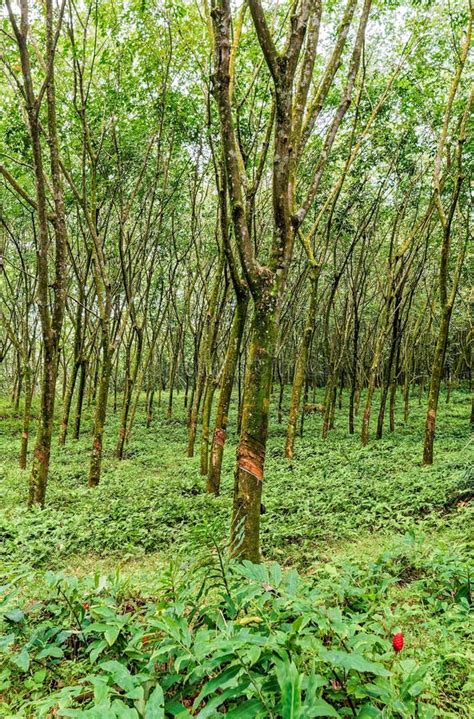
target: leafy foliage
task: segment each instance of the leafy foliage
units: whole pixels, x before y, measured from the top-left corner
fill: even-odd
[[[465,393],[455,391],[440,420],[440,461],[434,467],[421,469],[412,461],[423,414],[414,406],[409,428],[398,428],[403,440],[396,446],[389,437],[363,450],[339,429],[330,442],[313,444],[320,417],[310,416],[294,462],[281,466],[281,438],[278,428],[270,438],[264,521],[264,550],[279,561],[260,565],[234,563],[223,547],[230,497],[232,451],[226,454],[223,496],[209,499],[198,481],[194,461],[183,462],[181,419],[167,423],[167,444],[158,440],[164,420],[156,419],[149,432],[138,422],[130,456],[120,464],[108,456],[103,483],[91,494],[81,462],[82,442],[69,444],[54,466],[49,506],[41,512],[23,511],[22,473],[12,469],[18,419],[8,413],[2,482],[8,508],[2,523],[3,556],[1,714],[22,717],[73,716],[96,717],[253,717],[358,716],[362,717],[467,716],[473,688],[469,676],[473,653],[468,627],[472,601],[472,553],[463,536],[472,511],[469,499],[470,471],[464,431]],[[397,631],[405,633],[405,648],[396,655],[390,640]],[[110,571],[119,555],[123,569]],[[304,574],[282,564],[298,564]],[[88,566],[100,567],[89,575]]]
[[[151,603],[130,595],[130,588],[120,574],[83,579],[47,572],[47,595],[20,610],[14,590],[8,593],[2,608],[7,633],[2,640],[4,663],[2,683],[4,691],[23,679],[30,699],[22,709],[43,718],[55,707],[60,716],[121,717],[197,716],[203,719],[224,711],[230,717],[328,717],[437,716],[436,708],[431,703],[433,662],[418,663],[413,657],[410,635],[406,655],[395,656],[390,640],[400,618],[387,602],[391,588],[407,575],[406,556],[416,541],[408,536],[396,552],[385,553],[372,566],[303,579],[295,570],[283,571],[279,564],[258,565],[219,562],[216,555],[202,567],[186,565],[163,572],[161,598]],[[451,631],[460,631],[469,614],[470,588],[460,564],[434,555],[419,564],[422,574],[414,584],[422,599]],[[436,598],[433,594],[433,562],[437,576]],[[453,592],[454,581],[459,583],[458,591]],[[65,679],[58,683],[58,671]]]

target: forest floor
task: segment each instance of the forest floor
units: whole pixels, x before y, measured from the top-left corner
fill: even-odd
[[[142,688],[128,687],[114,673],[126,649],[117,649],[125,628],[104,624],[102,645],[95,634],[86,656],[76,644],[71,651],[71,635],[82,636],[90,604],[81,600],[90,592],[96,598],[106,590],[113,599],[128,597],[130,615],[138,615],[143,630],[144,605],[155,602],[188,603],[192,578],[206,562],[204,556],[218,556],[228,537],[236,437],[231,432],[225,454],[221,497],[215,498],[205,494],[205,481],[199,474],[199,445],[193,459],[186,458],[186,426],[181,394],[176,399],[176,417],[167,421],[158,407],[150,430],[139,412],[124,461],[113,458],[119,417],[111,411],[107,422],[102,481],[96,490],[87,489],[90,415],[86,414],[82,437],[60,449],[54,444],[45,510],[26,510],[28,474],[16,468],[21,422],[6,401],[0,407],[0,582],[0,607],[5,619],[0,627],[0,717],[86,716],[91,717],[160,717],[163,709],[146,714]],[[420,467],[425,402],[414,396],[407,426],[397,416],[396,431],[362,448],[358,434],[346,434],[346,396],[336,419],[336,428],[325,442],[321,438],[321,416],[309,415],[292,461],[283,460],[285,427],[272,418],[266,464],[261,539],[263,557],[275,585],[275,561],[285,570],[295,568],[304,579],[307,598],[315,588],[330,606],[350,607],[371,616],[371,632],[403,631],[405,644],[400,672],[413,677],[404,706],[380,694],[368,708],[356,716],[474,716],[474,681],[471,674],[474,658],[473,627],[468,615],[473,601],[473,454],[469,436],[469,393],[455,390],[448,405],[441,399],[433,467]],[[278,705],[273,716],[354,716],[354,702],[342,700],[340,679],[323,688],[326,711],[287,713]],[[229,704],[207,710],[206,697],[199,696],[195,707],[181,685],[179,710],[166,703],[166,716],[220,716]],[[99,654],[112,660],[101,666],[112,675],[106,692],[101,694],[89,673]],[[264,696],[259,693],[237,717],[270,716],[271,709],[257,709]],[[67,640],[50,627],[64,624],[67,614],[72,627]],[[432,708],[424,714],[410,702],[422,698]],[[191,699],[202,690],[204,678],[197,676]],[[101,610],[99,606],[92,629],[100,633]],[[354,701],[364,693],[360,688],[353,692]],[[170,677],[162,686],[177,686]],[[87,687],[94,686],[91,704]]]

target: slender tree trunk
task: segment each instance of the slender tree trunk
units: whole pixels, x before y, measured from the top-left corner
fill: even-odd
[[[380,401],[376,433],[376,439],[382,438],[386,404],[390,387],[392,383],[393,365],[398,351],[399,335],[399,321],[401,297],[399,293],[395,299],[396,304],[393,317],[392,326],[392,337],[388,359],[382,384]]]
[[[357,390],[358,364],[358,349],[360,325],[357,304],[354,307],[354,322],[353,345],[353,354],[351,372],[351,385],[349,401],[349,433],[354,434],[355,429],[354,425],[355,407],[356,394]]]
[[[93,377],[93,384],[89,388],[89,398],[88,405],[96,404],[97,392],[98,385],[99,381],[99,373],[101,362],[98,355],[95,362]]]
[[[23,381],[23,375],[24,371],[22,367],[21,362],[20,352],[17,352],[16,358],[17,366],[16,380],[14,384],[14,388],[12,396],[12,403],[14,407],[14,411],[17,413],[19,410],[19,406],[22,389]]]
[[[121,414],[119,432],[116,450],[116,457],[122,460],[124,453],[125,440],[127,435],[127,427],[128,419],[132,398],[132,394],[136,383],[141,361],[143,342],[143,333],[141,328],[136,328],[135,331],[137,338],[133,368],[130,367],[130,361],[126,373],[126,377],[125,390]]]
[[[168,395],[167,418],[171,420],[173,409],[173,400],[175,377],[179,353],[179,346],[177,345],[172,353],[170,353],[169,371],[168,382]]]
[[[444,362],[446,351],[451,313],[451,307],[449,306],[444,309],[442,317],[434,355],[430,385],[429,390],[427,415],[425,426],[425,432],[423,454],[423,465],[429,465],[433,463],[433,451],[435,432],[437,410]]]
[[[304,407],[308,403],[309,384],[309,380],[307,374],[304,382],[303,405],[303,410],[300,414],[300,422],[299,437],[303,439],[304,429],[305,416]]]
[[[40,412],[36,437],[36,441],[29,485],[29,496],[28,503],[30,507],[36,504],[44,507],[49,466],[52,433],[53,429],[55,393],[58,365],[58,358],[57,351],[44,345],[43,350],[43,373],[41,387]]]
[[[79,382],[76,405],[76,411],[74,425],[73,439],[78,440],[80,436],[80,431],[85,390],[88,364],[87,360],[82,359],[80,365],[80,369]]]
[[[317,289],[318,275],[316,271],[312,270],[311,277],[311,295],[309,308],[302,339],[298,351],[294,375],[285,449],[285,457],[289,459],[293,459],[296,428],[302,391],[305,379],[309,352],[316,318],[317,300]]]
[[[189,419],[188,442],[187,457],[193,457],[197,430],[197,422],[201,400],[205,385],[206,380],[204,367],[202,367],[197,377]]]
[[[283,407],[284,389],[284,385],[280,363],[279,358],[276,363],[276,366],[279,384],[279,392],[278,403],[277,418],[278,424],[282,424],[283,414]]]
[[[237,301],[222,375],[220,393],[216,413],[215,427],[213,437],[207,487],[208,492],[218,495],[220,490],[221,472],[228,420],[228,415],[236,367],[240,351],[247,313],[248,303],[248,296],[243,294]]]
[[[111,353],[107,334],[102,341],[102,364],[95,411],[93,434],[93,442],[90,463],[88,483],[90,487],[98,486],[100,480],[103,445],[103,438],[106,416],[110,380],[112,372],[112,353]]]
[[[29,431],[29,427],[31,416],[32,392],[32,383],[31,368],[28,361],[27,361],[24,374],[25,380],[24,401],[22,427],[19,461],[19,467],[26,470]]]
[[[204,396],[202,414],[202,427],[200,453],[200,474],[207,477],[209,464],[209,430],[213,399],[216,387],[216,383],[212,377],[209,377],[206,382],[206,386]]]
[[[362,422],[361,437],[361,441],[363,446],[367,445],[369,440],[369,428],[372,404],[377,378],[377,371],[379,363],[382,346],[382,333],[377,342],[374,352],[372,363],[370,368],[367,389],[364,411]]]
[[[70,411],[77,377],[79,368],[79,363],[75,361],[74,362],[71,373],[70,379],[65,398],[64,403],[62,419],[61,421],[58,442],[61,447],[65,444],[69,420]]]
[[[400,342],[401,338],[399,336],[397,344],[397,347],[394,370],[392,378],[390,390],[389,413],[389,430],[392,434],[395,430],[395,416],[396,394],[399,381],[400,367]]]
[[[151,388],[148,396],[148,400],[146,406],[146,426],[148,430],[151,425],[153,417],[153,408],[154,392],[154,388]]]
[[[336,385],[337,379],[333,367],[331,367],[328,378],[325,392],[324,405],[324,411],[322,433],[322,438],[326,440],[331,424],[331,416],[334,393],[337,389]]]

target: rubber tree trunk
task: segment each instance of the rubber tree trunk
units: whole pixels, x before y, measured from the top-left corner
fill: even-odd
[[[349,433],[354,434],[355,429],[354,425],[355,407],[355,402],[358,383],[358,349],[360,326],[357,303],[354,306],[354,321],[353,344],[353,353],[351,371],[351,384],[349,402]]]
[[[192,457],[194,453],[194,447],[196,436],[198,415],[202,395],[206,401],[207,389],[210,385],[213,369],[215,349],[219,320],[218,303],[219,293],[224,264],[224,252],[220,250],[218,265],[215,275],[211,295],[208,303],[203,331],[200,342],[197,363],[197,375],[198,379],[195,391],[190,417],[188,436],[188,457]],[[205,412],[210,412],[210,406],[205,407]],[[226,291],[224,291],[223,301],[225,301]],[[212,402],[212,398],[207,397],[208,401]]]
[[[14,411],[18,412],[23,383],[23,375],[24,373],[21,362],[21,356],[19,351],[16,355],[17,371],[16,378],[17,380],[14,385],[12,396],[12,402],[14,406]]]
[[[80,294],[80,301],[78,302],[75,321],[74,348],[73,363],[71,375],[64,398],[63,411],[58,441],[60,446],[65,444],[69,421],[70,412],[78,373],[80,367],[82,351],[83,313],[84,291],[82,288]]]
[[[69,382],[66,393],[64,402],[62,419],[60,424],[60,428],[58,440],[59,445],[62,446],[65,444],[69,420],[70,411],[75,387],[79,368],[79,363],[75,361],[73,365]]]
[[[361,435],[361,441],[363,446],[367,445],[369,440],[369,428],[372,404],[374,394],[378,368],[385,334],[383,331],[379,335],[374,352],[372,361],[369,372],[365,405],[362,422]]]
[[[31,416],[32,392],[32,377],[31,368],[28,361],[27,361],[24,372],[24,382],[25,386],[24,393],[24,402],[22,422],[22,429],[19,458],[19,467],[26,470],[29,432],[29,427]]]
[[[130,372],[130,362],[128,368],[120,421],[119,434],[116,449],[116,457],[121,460],[123,458],[125,442],[127,434],[127,427],[132,398],[132,394],[136,383],[141,361],[143,342],[143,333],[141,328],[135,328],[135,332],[137,338],[133,365]]]
[[[310,277],[311,285],[311,294],[309,307],[303,334],[298,351],[292,389],[291,401],[290,408],[287,431],[285,449],[285,458],[292,459],[294,455],[294,447],[297,423],[302,391],[305,379],[309,353],[316,319],[318,275],[314,269]]]
[[[168,381],[169,391],[167,413],[167,418],[171,419],[173,411],[173,396],[175,384],[181,346],[184,321],[184,317],[178,333],[178,337],[170,359],[169,377]]]
[[[404,407],[404,424],[406,425],[408,421],[410,408],[409,406],[410,400],[410,372],[411,364],[410,357],[408,357],[405,362],[404,375],[403,395]]]
[[[444,308],[440,325],[433,361],[428,400],[428,405],[425,426],[425,430],[423,454],[423,465],[431,465],[433,462],[433,452],[436,422],[436,418],[440,389],[446,351],[451,313],[452,310],[449,306]]]
[[[392,383],[393,376],[394,362],[398,350],[399,336],[399,321],[401,297],[397,295],[392,324],[392,338],[383,381],[380,400],[379,411],[377,420],[376,439],[381,439],[383,434],[383,429],[385,414],[386,404],[390,387]]]
[[[197,430],[197,421],[202,395],[204,390],[206,377],[205,376],[205,368],[201,367],[197,377],[189,419],[188,440],[187,457],[194,457],[194,448]]]
[[[76,405],[76,410],[74,424],[73,439],[78,440],[80,435],[80,430],[82,417],[82,413],[85,391],[88,364],[87,360],[83,359],[80,364],[80,368],[79,381]]]
[[[276,364],[276,370],[278,378],[279,386],[278,404],[277,417],[278,424],[281,424],[283,419],[283,409],[284,389],[284,385],[283,376],[281,368],[280,359],[277,359]]]
[[[44,506],[49,465],[54,415],[55,393],[58,365],[58,351],[49,348],[45,342],[43,348],[43,369],[41,387],[40,409],[34,454],[29,484],[29,496],[28,503],[30,507],[36,504]]]
[[[105,337],[102,344],[102,363],[95,410],[92,451],[90,460],[89,477],[88,483],[90,487],[94,487],[98,485],[100,480],[103,445],[103,438],[106,416],[110,380],[112,372],[112,355],[108,341]]]
[[[209,463],[209,430],[213,399],[217,385],[212,377],[208,377],[206,381],[206,386],[204,396],[202,414],[202,426],[200,452],[200,472],[201,476],[207,476]]]
[[[151,425],[153,418],[153,408],[154,392],[154,388],[152,388],[148,396],[146,407],[146,426],[148,430]]]
[[[389,411],[389,430],[392,434],[395,430],[395,417],[396,397],[396,393],[399,381],[400,365],[400,337],[397,344],[397,349],[395,361],[394,372],[393,371],[390,390]]]
[[[324,402],[324,411],[322,433],[322,438],[326,439],[331,428],[331,423],[333,420],[333,405],[335,402],[335,394],[337,391],[337,375],[335,370],[332,366],[327,381]]]
[[[309,380],[306,374],[304,385],[303,404],[303,410],[300,414],[300,427],[299,434],[300,438],[303,438],[304,432],[305,415],[304,408],[308,401],[309,389]]]
[[[259,543],[259,534],[263,473],[268,427],[269,404],[271,390],[273,359],[276,345],[277,329],[277,314],[276,303],[271,301],[271,288],[267,293],[263,292],[260,298],[254,298],[254,311],[242,406],[242,418],[241,433],[237,453],[237,464],[235,474],[233,511],[231,530],[231,544],[233,552],[255,563],[260,560]]]
[[[220,490],[222,464],[228,421],[228,414],[237,363],[240,352],[242,338],[244,331],[248,307],[248,296],[243,296],[237,300],[230,336],[225,358],[217,407],[209,467],[207,486],[207,491],[218,495]]]

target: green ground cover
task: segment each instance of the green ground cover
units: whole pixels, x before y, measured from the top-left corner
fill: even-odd
[[[177,407],[176,418],[167,422],[160,410],[149,431],[139,414],[125,461],[113,459],[118,417],[109,413],[102,483],[95,491],[86,488],[90,434],[54,450],[45,510],[26,510],[27,474],[16,467],[20,421],[6,401],[0,408],[0,557],[2,578],[0,660],[0,717],[80,716],[104,719],[111,717],[301,717],[326,716],[390,717],[473,716],[474,683],[470,674],[474,658],[472,617],[473,509],[473,453],[469,438],[469,395],[459,389],[440,407],[435,465],[420,467],[424,405],[414,398],[408,426],[398,421],[395,433],[361,448],[358,435],[347,436],[344,410],[337,419],[336,429],[324,443],[320,438],[321,417],[309,415],[293,461],[283,460],[284,426],[272,421],[267,457],[262,524],[263,565],[239,565],[228,558],[226,549],[231,503],[235,437],[230,437],[224,461],[222,495],[207,497],[197,458],[187,460],[184,411]],[[393,651],[391,637],[402,630],[406,642],[400,654]]]

